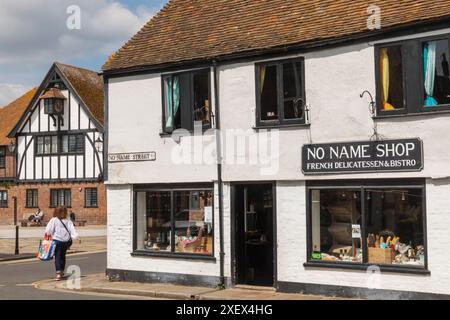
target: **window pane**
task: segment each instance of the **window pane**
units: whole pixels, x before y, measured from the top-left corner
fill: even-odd
[[[31,190],[27,190],[26,195],[26,206],[30,208],[34,208],[38,206],[38,201],[37,197],[38,193],[37,190],[29,189]]]
[[[210,114],[209,91],[209,71],[204,71],[193,74],[194,99],[194,121],[201,121],[204,126],[209,126],[211,121]]]
[[[165,79],[164,83],[165,103],[165,122],[164,127],[166,131],[170,132],[176,129],[181,127],[180,97],[180,76],[170,76]]]
[[[71,190],[67,189],[68,190],[63,190],[64,198],[63,206],[64,204],[67,207],[71,207]]]
[[[178,252],[202,254],[212,254],[213,234],[212,222],[213,206],[213,198],[212,191],[174,191],[174,200],[175,206],[174,210],[175,220],[175,251]]]
[[[366,202],[368,206],[366,220],[368,236],[367,240],[368,244],[368,253],[369,263],[424,266],[424,262],[425,250],[424,245],[423,212],[423,198],[421,189],[375,189],[366,191]]]
[[[43,154],[44,152],[44,138],[42,137],[38,137],[37,140],[37,153],[39,154]]]
[[[146,235],[144,238],[144,248],[156,251],[171,251],[171,192],[157,192],[148,192],[146,196]]]
[[[448,40],[440,40],[436,41],[425,42],[422,47],[423,53],[424,76],[425,78],[424,86],[425,98],[424,105],[427,107],[431,107],[444,104],[450,104],[450,74],[448,58],[449,58],[449,51]]]
[[[259,80],[260,92],[261,120],[278,120],[278,100],[277,77],[277,66],[261,66],[259,70],[260,78]]]
[[[54,153],[58,153],[58,143],[57,136],[52,136],[51,139],[52,146],[51,153],[56,154]]]
[[[302,117],[303,113],[303,107],[302,94],[300,89],[301,87],[301,65],[298,61],[297,63],[283,63],[283,79],[284,101],[284,119],[297,119]]]
[[[56,207],[58,203],[58,195],[57,190],[51,190],[51,199],[50,203],[51,207]]]
[[[359,191],[345,190],[313,190],[311,194],[312,198],[312,208],[312,259],[315,260],[340,262],[339,261],[362,263],[362,253],[361,249],[362,237],[355,232],[358,228],[361,230],[361,212],[360,199],[361,195]]]
[[[69,147],[68,148],[69,143],[68,141],[69,139],[67,135],[63,135],[61,138],[61,152],[64,153],[68,153]]]
[[[7,191],[0,191],[0,207],[7,207],[8,205],[8,196]]]
[[[392,46],[394,47],[380,48],[380,76],[381,100],[381,110],[386,111],[404,108],[403,83],[403,70],[401,46]]]
[[[49,154],[51,153],[51,138],[50,136],[46,136],[45,138],[44,136],[44,152],[42,153]]]

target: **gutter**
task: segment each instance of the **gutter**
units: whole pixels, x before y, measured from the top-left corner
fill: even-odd
[[[225,254],[224,249],[224,237],[223,214],[223,192],[222,169],[222,150],[220,128],[220,117],[219,88],[219,75],[217,71],[217,63],[214,59],[213,63],[214,85],[215,114],[215,121],[216,125],[215,132],[216,143],[217,161],[217,175],[218,187],[219,209],[219,227],[220,247],[219,251],[220,269],[220,287],[225,288],[224,265]]]

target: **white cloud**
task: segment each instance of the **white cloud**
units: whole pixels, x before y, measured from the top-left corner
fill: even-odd
[[[32,88],[29,88],[24,86],[20,84],[0,84],[0,108],[1,108],[7,105],[18,97],[19,97]]]
[[[146,23],[161,5],[162,0],[152,2],[156,7],[141,6],[132,11],[117,0],[0,0],[0,103],[11,96],[10,91],[19,93],[20,89],[15,88],[9,83],[23,83],[23,88],[38,85],[54,60],[69,63],[85,60],[89,67],[99,69],[108,56],[119,48]],[[68,30],[66,23],[68,18],[67,9],[70,5],[78,5],[81,10],[81,30]]]

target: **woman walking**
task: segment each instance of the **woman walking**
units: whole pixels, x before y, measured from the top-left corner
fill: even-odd
[[[76,230],[72,221],[67,218],[67,208],[63,206],[57,206],[54,211],[53,218],[49,222],[46,227],[45,236],[51,236],[54,241],[56,242],[55,255],[56,281],[60,281],[64,275],[65,268],[66,262],[66,253],[72,244],[72,240],[79,239],[78,234]]]

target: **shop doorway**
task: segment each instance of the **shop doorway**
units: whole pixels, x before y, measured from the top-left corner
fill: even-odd
[[[233,221],[232,233],[234,248],[233,266],[234,282],[236,284],[263,286],[275,286],[276,280],[276,248],[275,193],[274,184],[255,184],[237,185],[233,186],[232,222]]]

